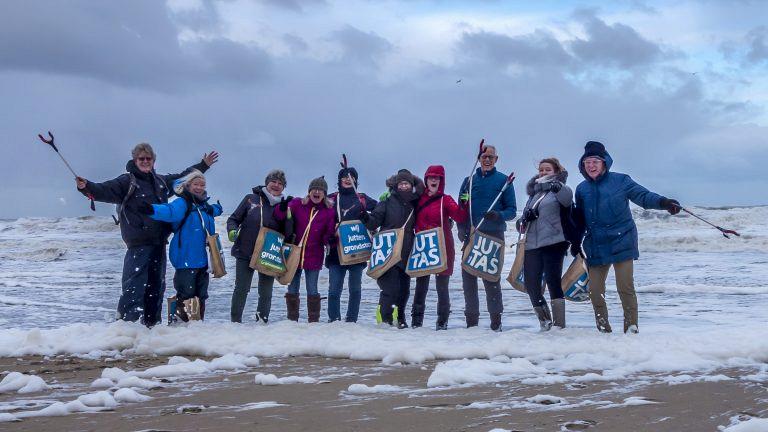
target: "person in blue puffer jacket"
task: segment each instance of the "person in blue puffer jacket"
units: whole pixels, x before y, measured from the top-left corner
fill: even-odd
[[[605,299],[605,283],[610,266],[614,266],[617,287],[624,313],[624,333],[638,333],[638,310],[633,278],[633,260],[639,259],[638,234],[629,206],[629,200],[645,209],[667,210],[672,216],[682,209],[678,201],[653,193],[637,183],[628,175],[610,171],[613,161],[602,143],[590,140],[585,146],[585,152],[579,161],[579,169],[585,179],[577,186],[575,195],[576,207],[587,231],[582,245],[588,266],[590,297],[593,305],[598,330],[607,333],[611,331]],[[574,256],[578,253],[578,245],[573,245],[571,251]]]
[[[505,222],[514,219],[516,215],[516,201],[514,187],[510,185],[493,208],[489,207],[507,182],[507,176],[497,171],[495,167],[498,158],[495,147],[490,145],[484,147],[484,151],[480,156],[480,166],[471,178],[465,178],[461,186],[459,197],[461,206],[471,201],[470,212],[471,220],[465,224],[459,224],[458,234],[465,247],[472,227],[476,227],[484,217],[486,219],[478,231],[502,239],[507,228]],[[465,300],[465,317],[467,327],[478,326],[479,316],[478,283],[476,277],[462,269],[462,282]],[[484,280],[487,306],[491,321],[491,329],[495,331],[501,331],[501,318],[503,311],[502,295],[500,282],[491,282]]]
[[[184,301],[196,297],[200,300],[200,319],[204,319],[205,301],[208,297],[209,276],[208,271],[208,257],[206,249],[206,235],[215,233],[214,218],[222,214],[222,206],[218,203],[211,205],[207,203],[206,179],[200,171],[194,170],[174,183],[174,191],[179,197],[167,204],[148,204],[140,207],[139,211],[148,214],[153,219],[160,221],[171,223],[174,234],[170,242],[169,253],[170,260],[176,271],[173,279],[177,297],[175,314],[183,321],[188,321],[189,317],[184,309]]]

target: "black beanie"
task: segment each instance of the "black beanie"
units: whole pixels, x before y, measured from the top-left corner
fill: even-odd
[[[347,176],[351,176],[353,180],[354,185],[357,186],[358,182],[358,173],[355,168],[351,167],[343,168],[339,171],[338,176],[338,186],[341,190],[342,186],[341,185],[341,180]]]
[[[582,160],[591,157],[595,157],[599,158],[604,161],[608,155],[604,145],[600,142],[594,141],[588,141],[585,146],[585,152],[583,156],[582,155]]]

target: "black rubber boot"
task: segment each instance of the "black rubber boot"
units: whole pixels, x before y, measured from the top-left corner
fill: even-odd
[[[425,309],[425,305],[421,304],[416,304],[414,303],[412,307],[412,318],[411,327],[414,328],[422,327]]]
[[[491,322],[491,329],[495,332],[501,332],[502,330],[501,314],[499,313],[492,313],[494,314],[490,314]]]

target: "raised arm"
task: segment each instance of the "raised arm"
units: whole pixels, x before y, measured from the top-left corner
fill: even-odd
[[[130,183],[130,179],[129,174],[124,174],[116,178],[100,183],[96,183],[83,179],[85,183],[84,188],[78,188],[79,192],[86,196],[91,195],[95,201],[117,204],[121,204],[127,193]]]
[[[164,204],[152,204],[153,212],[150,217],[155,220],[172,223],[179,222],[183,219],[187,209],[187,204],[185,200],[181,198],[177,198],[170,203]]]

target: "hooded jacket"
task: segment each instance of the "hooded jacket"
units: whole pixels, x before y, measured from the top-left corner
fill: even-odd
[[[233,257],[243,259],[250,259],[261,227],[262,226],[284,233],[285,229],[285,223],[276,220],[273,216],[274,208],[278,205],[271,202],[263,190],[264,186],[257,186],[252,189],[252,193],[245,196],[239,205],[227,220],[227,231],[239,230],[237,237],[232,247],[231,253]],[[262,214],[264,219],[262,224]]]
[[[401,254],[401,261],[397,264],[402,270],[406,268],[413,242],[413,228],[415,224],[415,209],[417,205],[424,186],[423,181],[414,175],[414,187],[411,191],[405,192],[400,192],[395,189],[385,200],[379,202],[371,213],[369,219],[366,223],[366,226],[370,231],[394,229],[400,228],[404,226],[404,233],[403,246]],[[414,212],[409,219],[408,216],[412,211]],[[394,180],[392,176],[390,180]],[[389,179],[387,184],[390,184]]]
[[[566,184],[568,172],[564,171],[554,175],[550,178],[541,178],[535,176],[527,183],[526,190],[529,197],[525,208],[529,209],[541,198],[537,206],[539,218],[527,223],[525,249],[531,250],[566,241],[561,216],[561,207],[568,207],[572,206],[573,192]],[[541,190],[543,185],[552,182],[562,182],[562,188],[556,193]]]
[[[451,196],[444,194],[445,184],[445,171],[442,165],[429,166],[424,175],[425,182],[428,177],[438,177],[440,180],[437,192],[431,197],[426,190],[422,193],[417,206],[415,228],[416,233],[438,227],[442,224],[446,245],[446,251],[448,263],[448,269],[439,275],[452,275],[455,258],[455,249],[452,228],[452,221],[459,223],[465,223],[468,219],[468,208],[464,206],[459,206]],[[442,218],[441,215],[441,201],[442,203]]]
[[[312,270],[318,270],[322,268],[325,249],[334,233],[335,223],[334,209],[327,207],[324,200],[317,204],[313,203],[309,198],[293,198],[288,204],[294,222],[296,236],[295,243],[297,244],[301,241],[308,226],[309,231],[304,243],[303,258],[299,264],[299,269]],[[277,221],[285,221],[288,213],[281,211],[277,205],[274,209],[274,216]],[[310,217],[314,209],[315,213],[311,226],[309,226]]]
[[[487,212],[491,210],[499,211],[502,219],[494,221],[486,219],[480,229],[481,232],[493,235],[501,235],[503,239],[503,232],[507,230],[505,221],[514,219],[516,215],[516,201],[513,183],[505,191],[493,209],[489,207],[506,183],[507,176],[497,171],[495,167],[485,174],[481,168],[477,169],[472,179],[471,206],[472,226],[476,227]],[[465,178],[460,189],[460,195],[469,192],[469,178]],[[469,226],[460,227],[468,232]]]
[[[208,199],[201,201],[193,197],[188,191],[168,204],[153,204],[154,213],[150,216],[156,220],[171,223],[174,234],[170,241],[169,256],[172,265],[177,269],[196,269],[208,267],[208,256],[206,250],[206,231],[211,234],[215,233],[214,218],[222,214],[222,208],[219,204],[207,205]],[[186,212],[191,205],[191,212]],[[203,220],[205,224],[205,230],[203,226]]]
[[[165,244],[171,232],[171,227],[168,223],[153,219],[148,215],[136,211],[142,203],[153,204],[163,204],[168,202],[168,198],[173,195],[172,186],[173,182],[195,169],[205,173],[209,167],[202,161],[177,174],[159,175],[154,171],[147,173],[140,171],[132,159],[126,165],[126,173],[121,175],[114,179],[99,183],[88,181],[85,188],[79,191],[87,196],[89,193],[97,201],[120,205],[121,209],[118,216],[122,239],[129,249],[133,247]],[[135,188],[131,188],[132,178],[135,179]]]
[[[579,161],[579,169],[585,179],[577,186],[575,196],[576,206],[582,213],[586,230],[586,234],[582,246],[589,266],[595,266],[616,263],[631,259],[639,259],[638,234],[629,206],[629,200],[646,209],[662,209],[661,204],[663,197],[648,190],[634,181],[628,175],[609,171],[614,160],[603,148],[601,155],[605,163],[605,172],[593,180],[589,177],[582,164],[587,155],[582,156]]]
[[[333,205],[335,228],[340,223],[344,221],[355,220],[360,220],[362,212],[369,212],[373,210],[377,204],[377,201],[363,193],[355,194],[354,188],[347,188],[339,187],[339,191],[329,195],[329,199]],[[326,257],[325,265],[329,267],[333,265],[340,265],[337,248],[338,240],[335,229],[330,242],[329,254]]]

